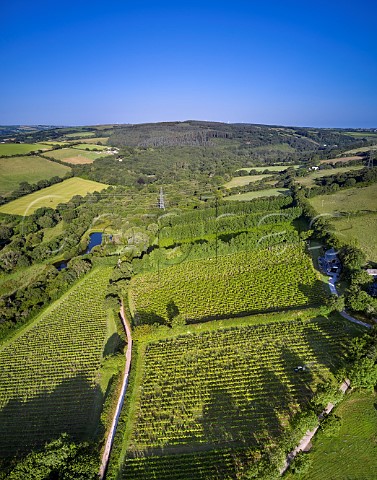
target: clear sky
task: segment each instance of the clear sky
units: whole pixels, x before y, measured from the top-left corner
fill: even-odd
[[[0,12],[1,23],[0,36],[1,73],[0,78],[0,124],[37,124],[76,125],[106,123],[135,123],[190,119],[308,126],[377,127],[377,4],[375,0],[344,1],[242,0],[173,0],[127,0],[25,1],[2,1]]]

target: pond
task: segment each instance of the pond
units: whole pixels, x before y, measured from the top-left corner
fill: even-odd
[[[103,234],[102,232],[94,232],[90,234],[89,239],[89,243],[86,250],[85,251],[80,254],[83,255],[90,253],[93,248],[102,244]],[[64,260],[54,264],[55,267],[60,271],[66,268],[67,268],[67,262],[68,261]],[[109,238],[111,241],[112,237],[110,234]]]

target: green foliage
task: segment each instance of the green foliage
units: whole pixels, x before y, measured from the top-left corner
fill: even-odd
[[[169,302],[173,301],[179,311],[187,320],[194,322],[203,319],[223,317],[293,307],[302,307],[318,304],[324,296],[324,291],[310,260],[300,245],[286,245],[288,246],[242,253],[198,261],[186,262],[166,268],[157,273],[150,273],[135,276],[130,283],[130,307],[137,323],[165,323],[169,321],[166,309]]]
[[[345,306],[345,299],[343,295],[337,296],[339,295],[333,294],[326,298],[325,302],[327,307],[328,307],[330,312],[336,311],[340,312],[344,310]]]
[[[342,423],[342,419],[338,416],[334,414],[329,414],[331,415],[326,415],[320,424],[320,428],[323,432],[323,434],[327,437],[334,437],[338,436],[341,428]]]
[[[312,463],[312,459],[310,455],[310,454],[303,452],[299,452],[296,456],[291,464],[290,469],[290,471],[296,475],[301,475],[306,474],[309,470]]]

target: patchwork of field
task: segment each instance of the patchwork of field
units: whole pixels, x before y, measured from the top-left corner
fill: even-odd
[[[248,192],[224,197],[224,200],[229,201],[245,201],[252,200],[256,198],[273,196],[288,195],[290,194],[290,189],[284,188],[270,188],[270,189]]]
[[[280,246],[197,261],[189,261],[165,268],[158,272],[134,276],[130,284],[129,299],[131,311],[137,323],[169,323],[172,317],[179,313],[190,321],[237,316],[296,307],[302,307],[320,304],[324,298],[324,285],[320,280],[319,274],[315,271],[310,258],[304,251],[302,244]]]
[[[135,412],[130,421],[132,431],[126,442],[126,456],[121,477],[136,480],[157,478],[172,479],[245,478],[238,476],[245,467],[245,451],[251,447],[263,448],[274,443],[287,427],[291,418],[312,395],[318,382],[331,378],[338,368],[352,334],[352,327],[345,322],[332,319],[319,318],[311,321],[297,321],[228,328],[180,336],[147,344],[140,357],[142,376],[135,389]],[[301,373],[294,372],[297,365],[306,365],[306,371]]]
[[[44,312],[29,326],[21,330],[9,341],[0,347],[0,451],[0,456],[8,456],[16,452],[42,446],[46,442],[66,432],[77,441],[91,438],[97,427],[103,399],[103,395],[97,383],[99,371],[106,341],[107,324],[109,320],[108,314],[103,305],[105,288],[111,273],[111,267],[102,267],[90,273],[67,293]]]
[[[377,188],[376,184],[365,187],[345,189],[329,195],[321,195],[311,198],[310,203],[320,215],[325,213],[330,214],[353,212],[353,213],[362,212],[377,212]]]
[[[312,171],[308,176],[304,177],[297,177],[295,180],[300,184],[304,186],[308,186],[315,185],[315,180],[325,177],[333,175],[340,174],[347,172],[360,170],[364,168],[364,165],[358,165],[356,166],[341,167],[335,168],[322,170]]]
[[[64,148],[52,151],[48,153],[49,156],[55,159],[63,161],[67,163],[76,164],[81,164],[90,163],[104,155],[102,152],[98,152],[90,151],[80,150],[76,148]]]
[[[108,187],[108,185],[93,181],[84,179],[77,177],[73,177],[62,182],[40,190],[19,198],[0,207],[0,213],[19,215],[30,215],[37,209],[41,207],[49,207],[54,208],[60,203],[64,203],[70,200],[75,195],[80,195],[85,196],[87,193],[98,192]]]
[[[20,157],[4,158],[0,158],[0,195],[6,196],[18,188],[20,182],[26,182],[33,184],[44,179],[49,179],[55,176],[63,177],[66,173],[70,171],[70,167],[56,163],[46,159],[36,156],[18,156]]]
[[[46,144],[42,143],[37,143],[35,144],[0,144],[0,157],[3,156],[21,155],[33,152],[40,150],[49,150],[49,148]]]
[[[377,469],[376,439],[377,425],[377,396],[370,392],[356,392],[349,396],[339,406],[334,413],[342,419],[339,433],[332,437],[327,437],[319,432],[314,440],[312,449],[310,453],[313,463],[308,473],[301,478],[305,480],[322,480],[326,478],[334,480],[343,480],[347,478],[369,480],[375,480]]]
[[[268,175],[262,175],[264,174],[260,175],[256,175],[238,176],[233,178],[228,182],[224,184],[225,189],[226,188],[231,188],[248,185],[250,183],[252,183],[263,179],[264,178],[268,177]]]

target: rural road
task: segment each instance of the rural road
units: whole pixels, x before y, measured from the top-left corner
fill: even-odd
[[[344,318],[356,324],[360,325],[369,329],[373,327],[372,326],[357,319],[348,314],[345,310],[344,310],[340,312],[340,315]],[[339,296],[335,284],[337,280],[337,275],[333,275],[335,276],[329,277],[328,283],[331,294],[335,294],[335,295]]]
[[[115,435],[122,407],[124,402],[124,398],[129,380],[129,374],[131,363],[132,341],[131,329],[124,313],[124,305],[122,300],[120,311],[120,315],[127,338],[127,342],[126,361],[122,385],[113,419],[110,431],[109,431],[103,455],[99,472],[99,476],[101,480],[104,479],[109,460],[109,458]]]

